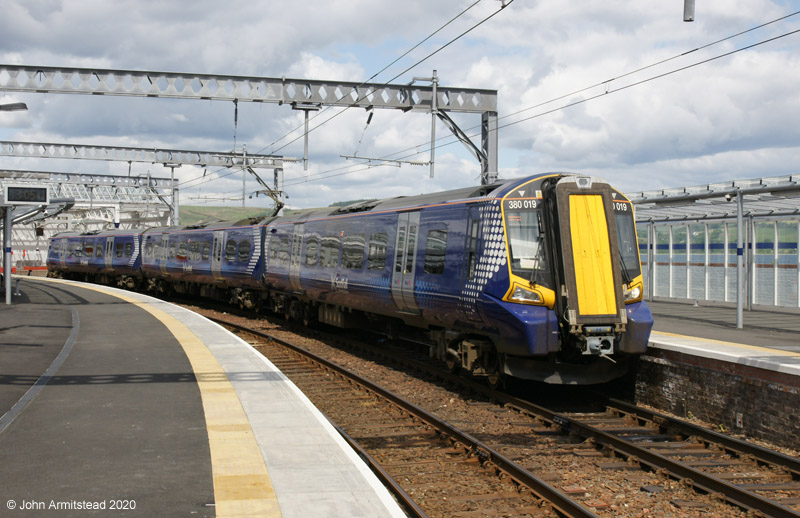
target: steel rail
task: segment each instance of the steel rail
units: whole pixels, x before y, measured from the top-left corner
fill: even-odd
[[[800,513],[725,481],[662,455],[649,451],[618,437],[569,417],[558,414],[536,404],[493,390],[482,384],[451,374],[436,370],[423,362],[395,355],[381,350],[382,354],[413,365],[448,380],[458,383],[486,397],[516,408],[523,412],[539,416],[556,424],[566,431],[587,438],[593,438],[598,444],[605,445],[628,457],[634,457],[654,470],[665,470],[677,478],[691,480],[694,486],[704,491],[722,495],[729,503],[745,509],[757,511],[772,517],[799,517]],[[779,461],[785,457],[793,462],[790,466],[776,461],[775,464],[785,465],[791,469],[798,464],[797,460],[750,444],[754,450],[760,449],[765,460],[770,457]],[[724,445],[730,444],[732,449],[745,443],[732,438],[721,436],[725,440],[717,441],[715,432],[704,430],[704,435],[714,442]]]
[[[657,412],[642,408],[621,400],[611,398],[606,401],[607,406],[618,409],[622,411],[653,422],[660,426],[674,429],[684,434],[699,437],[706,441],[721,445],[727,450],[733,451],[742,456],[751,456],[761,462],[786,468],[793,472],[796,477],[800,477],[800,459],[767,449],[763,447],[680,420]]]
[[[425,512],[401,486],[397,482],[378,462],[375,458],[370,455],[367,451],[344,430],[335,423],[329,419],[330,424],[334,427],[343,438],[362,458],[367,463],[378,478],[389,487],[405,508],[409,512],[418,518],[426,518],[429,516]]]
[[[361,385],[368,390],[392,402],[438,430],[441,434],[451,437],[484,459],[489,461],[499,469],[507,473],[519,484],[526,487],[552,505],[558,512],[571,517],[594,517],[598,516],[559,490],[532,474],[484,443],[464,432],[453,427],[427,411],[348,370],[291,343],[274,336],[217,318],[209,318],[213,321],[278,343]]]

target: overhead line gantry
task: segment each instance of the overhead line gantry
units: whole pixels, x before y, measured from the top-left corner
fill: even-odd
[[[482,116],[481,154],[481,183],[490,183],[496,178],[498,147],[497,124],[497,90],[445,87],[440,85],[361,83],[356,82],[240,76],[85,68],[47,67],[0,64],[0,91],[36,93],[79,94],[250,102],[286,104],[307,112],[324,106],[357,107],[369,110],[379,108],[429,112],[435,117],[437,112],[478,113]]]

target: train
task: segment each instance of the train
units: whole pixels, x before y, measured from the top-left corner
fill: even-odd
[[[415,196],[404,196],[248,220],[176,227],[60,233],[51,238],[47,257],[48,275],[153,292],[223,300],[251,310],[274,312],[309,326],[320,323],[341,328],[371,328],[393,337],[408,336],[428,347],[429,354],[454,371],[463,369],[496,385],[512,377],[556,384],[598,384],[624,376],[646,350],[654,319],[643,297],[643,280],[632,202],[601,178],[567,173],[546,173],[492,184]]]

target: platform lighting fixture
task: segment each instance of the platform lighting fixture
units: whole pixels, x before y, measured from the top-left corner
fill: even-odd
[[[684,0],[684,7],[683,22],[693,22],[695,17],[695,0]]]

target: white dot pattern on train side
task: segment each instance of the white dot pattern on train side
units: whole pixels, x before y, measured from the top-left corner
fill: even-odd
[[[480,237],[482,237],[482,246],[475,251],[478,255],[473,277],[465,282],[459,304],[462,310],[471,318],[477,319],[478,315],[476,305],[478,297],[488,283],[507,263],[505,244],[502,222],[502,215],[499,201],[482,205],[479,210],[480,216]]]

